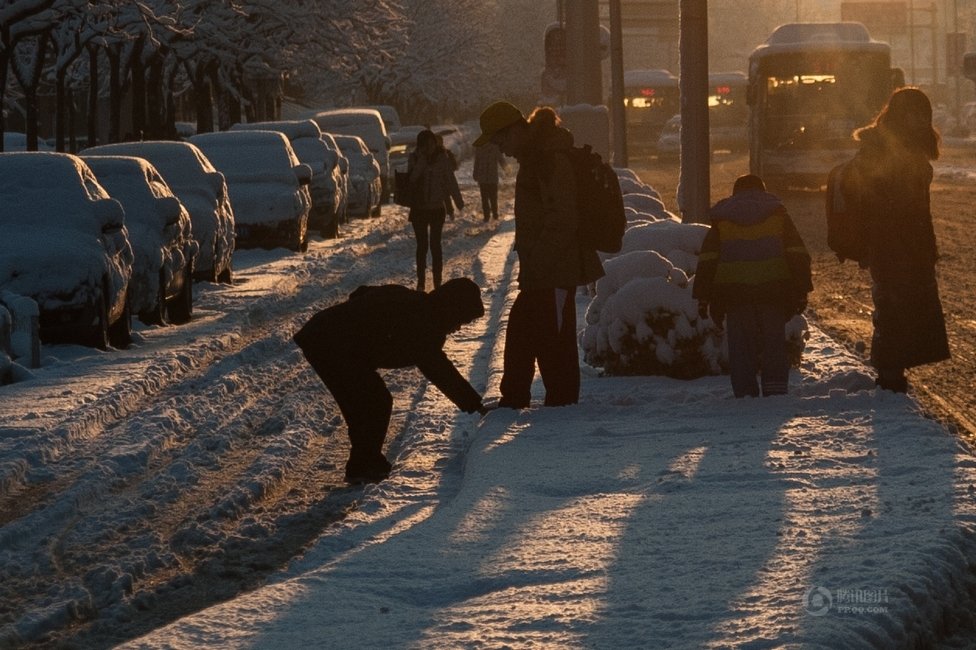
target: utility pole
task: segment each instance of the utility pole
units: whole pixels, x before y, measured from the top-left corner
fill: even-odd
[[[567,51],[567,104],[583,104],[602,105],[602,78],[600,48],[599,6],[597,0],[575,0],[564,4]]]
[[[710,204],[710,146],[708,104],[708,51],[707,0],[681,0],[679,20],[679,61],[681,129],[680,138],[680,170],[678,192],[678,202],[683,222],[707,223]]]
[[[618,167],[628,167],[628,158],[626,128],[626,114],[623,95],[623,62],[621,4],[620,0],[609,0],[611,77],[611,100],[610,117],[613,128],[612,136],[613,142],[613,164]]]

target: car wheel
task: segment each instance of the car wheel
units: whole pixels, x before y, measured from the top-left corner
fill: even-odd
[[[157,300],[153,308],[140,312],[138,316],[140,321],[148,325],[165,325],[166,300],[165,299],[166,292],[165,281],[165,274],[160,270],[158,282]]]
[[[333,216],[320,231],[321,237],[329,239],[338,237],[338,227],[340,215],[336,212]]]
[[[98,321],[92,328],[87,338],[87,344],[100,350],[106,350],[109,345],[109,335],[108,312],[107,304],[104,293],[100,293],[95,308],[99,316]]]
[[[132,343],[131,328],[131,313],[129,303],[127,297],[125,306],[121,315],[117,321],[109,326],[109,341],[113,347],[120,349],[125,349]]]
[[[167,310],[170,321],[176,324],[183,324],[190,321],[192,317],[192,303],[193,299],[192,282],[192,270],[189,264],[186,270],[186,276],[180,293],[171,301],[167,304]]]

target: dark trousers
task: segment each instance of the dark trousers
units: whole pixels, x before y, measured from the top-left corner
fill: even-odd
[[[785,338],[786,311],[783,306],[772,304],[748,304],[728,307],[726,316],[731,380],[734,396],[739,397],[760,396],[760,384],[757,380],[757,372],[761,377],[761,394],[767,396],[787,393],[789,366]]]
[[[544,404],[551,407],[578,403],[580,384],[579,359],[576,334],[575,288],[567,288],[561,313],[557,314],[556,289],[520,291],[511,308],[506,333],[500,406],[515,408],[527,408],[531,400],[531,385],[534,378],[536,362],[546,391]]]
[[[423,288],[425,281],[428,249],[431,257],[431,264],[434,288],[440,287],[442,275],[442,232],[445,220],[445,209],[433,209],[429,210],[413,209],[410,214],[410,220],[416,236],[416,264],[418,284],[418,288]]]
[[[479,187],[483,213],[485,222],[492,218],[498,219],[498,184],[479,183]]]
[[[389,470],[389,464],[382,452],[383,445],[392,414],[392,396],[378,372],[374,369],[351,360],[331,355],[305,354],[306,358],[333,396],[346,422],[351,448],[346,470],[362,471],[369,468]]]

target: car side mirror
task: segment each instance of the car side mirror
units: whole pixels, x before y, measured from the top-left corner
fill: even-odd
[[[215,194],[219,199],[223,199],[225,195],[226,182],[224,174],[218,171],[211,172],[207,175],[212,185]]]
[[[312,169],[308,164],[300,163],[292,168],[301,185],[306,185],[310,183],[312,176]]]
[[[338,161],[339,163],[340,170],[343,174],[347,174],[349,170],[348,163],[348,159],[344,157],[340,157]]]
[[[388,151],[389,151],[392,145],[392,141],[390,137],[385,135],[384,139],[387,152]]]
[[[160,214],[163,216],[165,225],[169,226],[178,223],[182,212],[182,205],[178,198],[174,196],[164,196],[157,199]]]
[[[98,199],[94,204],[94,208],[95,216],[100,226],[103,233],[113,232],[121,230],[124,226],[124,208],[118,200],[112,198]]]

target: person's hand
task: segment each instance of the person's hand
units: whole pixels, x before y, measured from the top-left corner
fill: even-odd
[[[482,405],[476,410],[482,418],[486,416],[490,411],[494,410],[498,406],[488,406]]]
[[[808,301],[806,296],[803,296],[796,301],[794,311],[795,314],[802,314],[807,309],[808,305]]]

